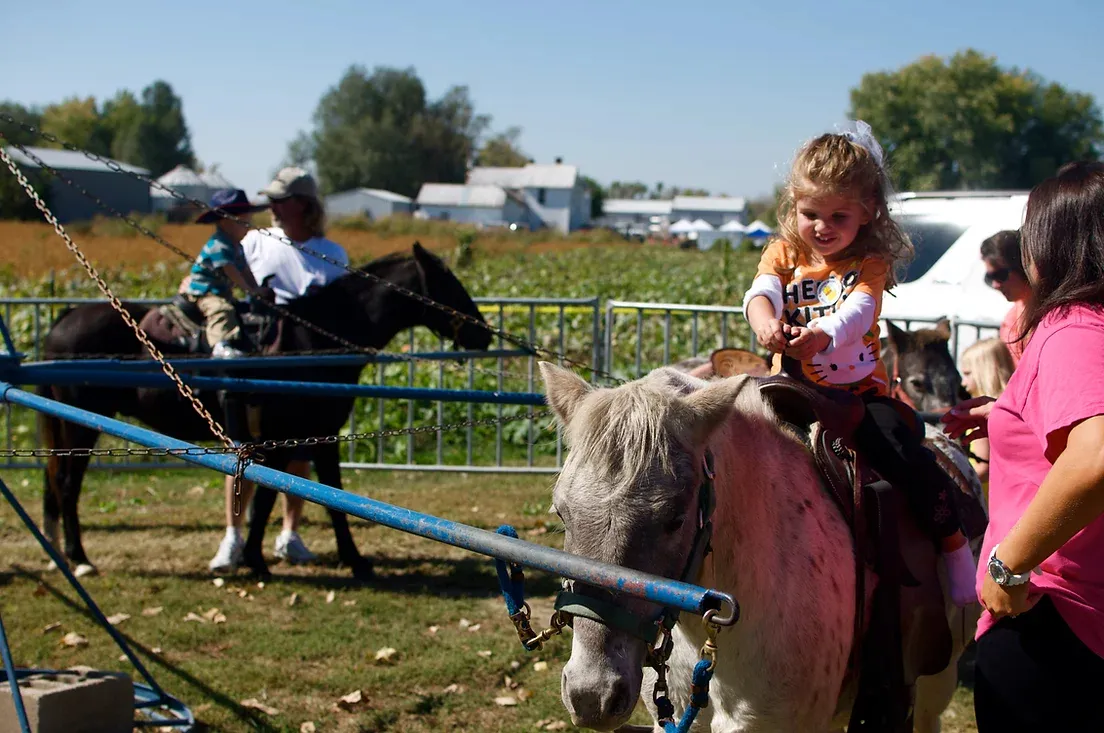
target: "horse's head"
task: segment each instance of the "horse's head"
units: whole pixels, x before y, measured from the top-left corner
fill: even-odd
[[[570,371],[544,362],[540,364],[547,400],[556,415],[571,449],[553,492],[553,507],[565,524],[565,551],[674,579],[683,579],[698,533],[698,494],[705,477],[705,447],[711,434],[732,412],[736,396],[747,380],[746,376],[708,383],[670,368],[659,369],[643,378],[616,388],[594,388]],[[617,624],[610,625],[575,616],[571,658],[563,670],[562,699],[576,725],[609,731],[626,722],[632,713],[640,692],[648,642]],[[575,583],[572,592],[612,603],[643,621],[657,620],[663,609],[655,603],[627,597],[613,598],[601,590]]]
[[[485,323],[483,316],[466,289],[442,259],[415,242],[413,246],[413,260],[418,269],[420,278],[424,285],[424,295],[452,310],[475,319],[480,323]],[[492,335],[489,330],[447,311],[430,306],[426,306],[422,324],[443,338],[451,340],[458,349],[485,350],[491,345]]]
[[[962,386],[962,379],[953,359],[948,346],[951,335],[950,322],[943,318],[932,328],[909,331],[903,330],[892,324],[888,324],[888,346],[884,357],[888,368],[896,381],[895,390],[899,390],[898,397],[906,397],[919,412],[937,412],[946,410],[968,397]]]

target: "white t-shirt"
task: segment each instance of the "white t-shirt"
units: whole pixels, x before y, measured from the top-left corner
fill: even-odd
[[[346,274],[346,269],[304,252],[280,239],[287,236],[280,227],[272,227],[267,229],[256,229],[248,231],[241,243],[247,262],[258,284],[265,284],[266,278],[272,277],[267,284],[274,290],[277,304],[285,304],[290,300],[303,296],[312,285],[322,286]],[[324,237],[315,237],[298,245],[347,266],[349,262],[348,255],[342,246]]]

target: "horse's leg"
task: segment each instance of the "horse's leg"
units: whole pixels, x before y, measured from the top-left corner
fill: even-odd
[[[266,526],[276,501],[276,492],[270,488],[257,484],[254,492],[248,533],[243,553],[243,563],[259,576],[265,578],[271,575],[263,556],[263,543]],[[288,452],[284,450],[277,450],[265,455],[265,466],[282,472],[288,464]]]
[[[90,459],[86,454],[59,458],[60,468],[55,477],[64,531],[65,553],[77,577],[93,574],[97,572],[85,553],[81,538],[81,529],[79,517],[79,501],[83,481]],[[97,431],[71,423],[64,423],[62,428],[67,448],[90,448],[94,446],[98,437]]]
[[[347,516],[343,513],[330,509],[328,511],[335,534],[339,558],[341,563],[351,568],[353,576],[359,580],[370,580],[374,575],[373,563],[361,555],[352,538]],[[314,456],[315,470],[320,483],[342,490],[339,446],[335,444],[316,445]]]

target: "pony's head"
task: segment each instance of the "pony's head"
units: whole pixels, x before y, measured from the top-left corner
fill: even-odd
[[[883,351],[883,358],[892,378],[896,378],[897,397],[905,398],[920,412],[942,412],[969,397],[962,385],[962,379],[950,351],[951,326],[948,320],[942,319],[931,328],[906,331],[889,322],[886,347]]]
[[[697,498],[704,476],[704,459],[707,443],[733,413],[737,398],[749,380],[745,375],[709,383],[671,368],[659,368],[645,377],[616,388],[596,388],[566,369],[540,362],[548,402],[560,423],[570,451],[553,490],[553,508],[565,525],[565,551],[674,579],[682,579],[697,531]],[[576,616],[573,628],[572,652],[562,677],[562,699],[575,725],[610,731],[629,720],[640,692],[647,643],[633,634]],[[656,604],[628,597],[606,599],[641,619],[657,619],[663,609]],[[603,596],[603,591],[575,585],[574,593]]]

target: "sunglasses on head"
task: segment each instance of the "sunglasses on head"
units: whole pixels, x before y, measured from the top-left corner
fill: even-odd
[[[1007,281],[1011,273],[1011,269],[1009,267],[1005,267],[989,272],[984,275],[984,282],[988,285],[992,285],[996,282],[1003,282]]]

